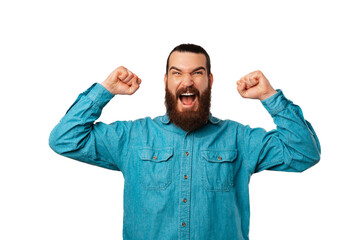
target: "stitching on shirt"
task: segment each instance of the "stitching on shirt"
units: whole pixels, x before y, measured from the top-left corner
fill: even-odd
[[[137,150],[138,154],[137,156],[138,168],[138,175],[140,179],[140,184],[143,189],[148,190],[154,190],[163,191],[172,183],[173,169],[173,163],[172,159],[174,155],[174,151],[172,147],[169,147],[161,149],[157,149],[149,147],[144,147]],[[150,166],[161,168],[161,167],[165,168],[163,170],[167,172],[166,177],[164,177],[165,184],[163,184],[157,183],[159,185],[155,186],[154,185],[156,183],[149,183],[147,187],[144,178],[147,172],[144,168],[147,165],[152,165]],[[155,162],[150,159],[149,160],[143,160],[147,157],[140,154],[144,150],[152,150],[156,152],[161,152],[159,151],[165,150],[169,151],[170,148],[171,150],[171,154],[167,160],[160,162]],[[149,186],[149,184],[153,184],[153,185],[153,186]],[[159,172],[162,169],[158,169]],[[148,174],[150,174],[149,171]],[[153,165],[150,164],[155,164]]]
[[[231,189],[234,185],[234,173],[233,169],[235,163],[233,162],[237,159],[237,155],[234,157],[236,158],[231,161],[223,161],[218,163],[216,162],[210,162],[206,159],[204,157],[202,153],[207,152],[215,152],[219,151],[226,152],[231,152],[237,151],[234,149],[201,149],[201,157],[202,161],[203,169],[201,177],[202,185],[207,191],[213,191],[211,192],[218,191],[230,191]],[[219,186],[209,185],[208,181],[207,180],[208,177],[214,177],[214,174],[208,172],[211,170],[207,170],[207,166],[212,166],[218,168],[223,167],[226,169],[223,169],[229,173],[225,175],[226,179],[221,179],[221,185]]]

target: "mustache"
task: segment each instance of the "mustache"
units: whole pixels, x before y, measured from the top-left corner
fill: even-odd
[[[194,96],[200,97],[200,93],[199,90],[192,86],[190,87],[178,89],[176,93],[176,96],[177,100],[179,98],[181,94],[187,93],[191,93],[196,95]]]

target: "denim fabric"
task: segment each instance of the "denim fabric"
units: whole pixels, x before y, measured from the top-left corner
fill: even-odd
[[[252,128],[230,120],[221,120],[211,115],[208,124],[193,132],[188,133],[170,123],[167,115],[157,117],[153,119],[149,117],[133,121],[118,121],[108,125],[101,122],[94,123],[99,117],[104,106],[112,99],[113,95],[99,84],[94,84],[91,88],[80,95],[50,135],[49,143],[52,149],[61,155],[94,165],[114,170],[122,171],[124,178],[124,214],[123,239],[178,239],[223,240],[248,239],[250,214],[249,195],[249,182],[252,174],[266,169],[280,171],[301,172],[317,163],[320,158],[320,145],[315,133],[310,124],[304,120],[301,109],[286,98],[281,91],[262,102],[273,118],[278,130],[267,132],[260,128]]]

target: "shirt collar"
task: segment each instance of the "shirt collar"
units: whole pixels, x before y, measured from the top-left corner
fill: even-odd
[[[214,118],[210,112],[209,121],[210,123],[214,124],[218,124],[221,120],[215,117]],[[167,114],[163,115],[160,119],[160,121],[164,124],[169,124],[170,122],[170,121]]]

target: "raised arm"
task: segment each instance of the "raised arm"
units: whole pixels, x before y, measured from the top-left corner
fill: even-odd
[[[110,125],[99,122],[93,123],[100,117],[102,109],[112,99],[115,94],[120,94],[131,95],[139,89],[139,85],[142,81],[134,74],[122,66],[112,72],[102,84],[95,84],[83,93],[79,95],[75,102],[69,109],[65,115],[52,131],[49,138],[49,146],[56,152],[64,156],[94,165],[114,170],[122,170],[122,165],[119,161],[122,149],[126,148],[131,122],[116,122]]]
[[[320,144],[315,132],[310,123],[305,120],[302,111],[299,106],[294,104],[283,95],[282,91],[275,91],[266,77],[259,71],[255,71],[241,78],[237,83],[237,89],[241,96],[245,98],[259,99],[274,119],[277,129],[272,131],[268,132],[260,128],[255,128],[245,127],[240,134],[244,140],[245,158],[251,173],[258,172],[267,169],[272,170],[301,172],[317,163],[320,159]]]

